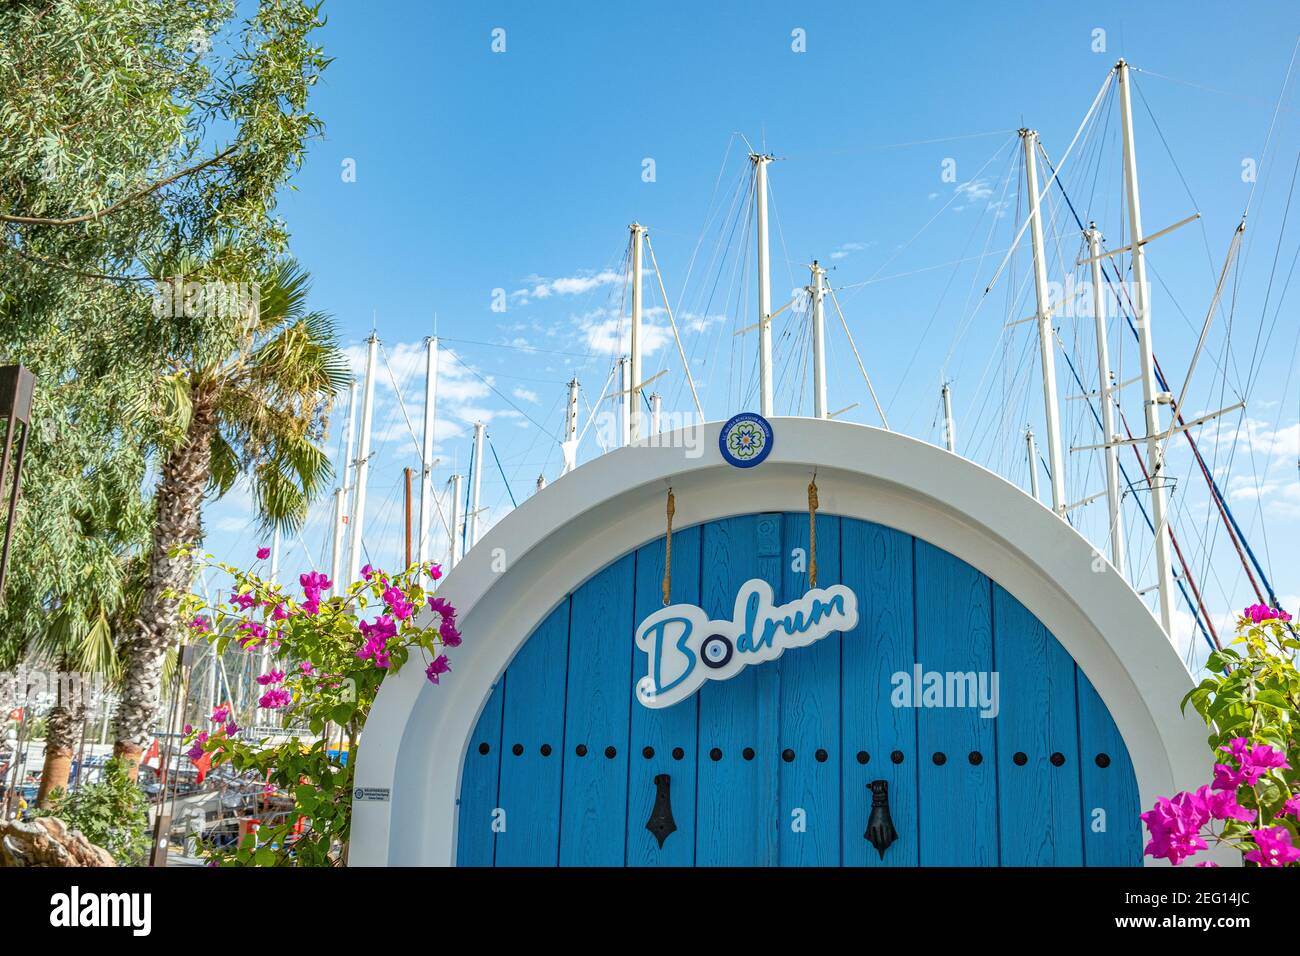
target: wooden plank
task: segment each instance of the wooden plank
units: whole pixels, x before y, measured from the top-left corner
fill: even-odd
[[[1080,820],[1079,763],[1074,661],[1049,631],[1017,600],[995,583],[993,587],[994,625],[994,663],[999,676],[999,711],[996,720],[1001,866],[1082,866],[1083,856]]]
[[[462,773],[457,834],[457,866],[492,866],[494,861],[495,835],[492,824],[497,806],[501,755],[502,714],[504,697],[504,676],[494,686],[469,742]]]
[[[1141,811],[1135,774],[1126,746],[1108,710],[1086,675],[1076,666],[1079,720],[1080,758],[1084,866],[1142,866],[1143,834],[1138,816]]]
[[[774,866],[778,864],[778,702],[779,670],[772,662],[748,667],[728,681],[706,682],[699,692],[699,734],[698,738],[696,860],[698,866]],[[711,522],[703,527],[701,606],[713,619],[731,619],[737,591],[746,580],[757,577],[768,581],[775,590],[780,587],[780,515],[748,515]]]
[[[781,866],[838,866],[840,862],[840,695],[841,635],[832,634],[810,646],[788,650],[774,663],[779,669],[780,719],[780,784],[779,853]],[[784,553],[781,588],[775,594],[780,604],[801,598],[809,588],[809,523],[807,514],[792,513],[782,516]],[[822,588],[841,583],[841,518],[817,515],[817,586]],[[802,549],[803,561],[796,563],[795,549]]]
[[[924,866],[997,866],[999,859],[996,777],[997,752],[993,720],[981,718],[976,707],[924,706],[917,709],[920,812],[920,863]],[[988,675],[992,671],[991,584],[988,578],[952,555],[918,539],[915,546],[917,661],[924,671],[950,674]],[[935,755],[941,754],[945,763],[937,765]],[[979,763],[971,763],[970,754],[977,754]]]
[[[698,694],[665,709],[649,709],[634,700],[635,683],[648,672],[648,655],[634,645],[632,670],[628,693],[632,702],[627,827],[627,865],[632,866],[692,866],[695,858],[695,824]],[[671,603],[699,604],[701,528],[697,526],[674,532],[672,543]],[[636,554],[635,622],[639,622],[663,606],[664,538],[640,548]],[[662,848],[646,826],[654,806],[656,794],[655,776],[668,774],[672,812],[677,828],[666,840]]]
[[[496,866],[554,866],[558,864],[564,731],[565,685],[568,649],[570,600],[566,598],[525,642],[507,670],[503,714],[500,808],[505,812],[505,830],[497,833]]]
[[[631,649],[634,645],[633,600],[636,555],[630,553],[593,576],[572,595],[564,741],[565,751],[560,841],[561,866],[621,866],[625,864],[630,709],[635,703],[627,691],[631,684]],[[578,755],[578,746],[587,747],[585,756]]]
[[[842,638],[842,863],[846,866],[917,866],[919,861],[918,768],[916,757],[917,711],[891,705],[891,675],[910,672],[916,660],[912,537],[869,522],[846,518],[842,520],[842,581],[859,596],[859,624]],[[871,807],[868,785],[877,779],[887,781],[890,808],[898,839],[881,855],[864,838]],[[896,765],[890,757],[897,750],[905,759]]]

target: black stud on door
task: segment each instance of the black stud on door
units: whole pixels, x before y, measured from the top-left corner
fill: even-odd
[[[654,777],[654,784],[656,788],[656,797],[651,814],[645,826],[652,833],[661,850],[667,838],[678,829],[671,810],[670,781],[670,774],[659,774]]]
[[[894,827],[890,813],[888,801],[888,785],[886,780],[877,780],[867,785],[872,794],[872,806],[864,836],[878,852],[882,861],[886,849],[897,839],[898,834]]]

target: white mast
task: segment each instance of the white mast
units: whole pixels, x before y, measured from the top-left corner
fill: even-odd
[[[942,387],[942,397],[945,425],[945,442],[948,452],[955,452],[955,431],[952,412],[951,397],[949,384],[945,382]]]
[[[820,267],[817,260],[813,260],[811,267],[811,279],[810,290],[812,299],[813,393],[813,411],[816,418],[827,418],[827,395],[824,344],[824,282],[825,270]]]
[[[421,565],[426,564],[429,558],[430,530],[434,501],[432,486],[434,431],[438,367],[438,341],[435,335],[425,340],[427,349],[425,401],[422,444],[422,467],[420,489],[417,559]]]
[[[1114,428],[1111,377],[1106,328],[1106,298],[1104,290],[1100,253],[1101,235],[1093,222],[1085,232],[1089,248],[1097,359],[1099,380],[1098,395],[1102,422],[1112,563],[1122,577],[1125,570],[1123,530],[1119,488],[1118,448],[1114,443],[1118,438]]]
[[[630,427],[629,400],[631,388],[628,357],[620,357],[617,361],[620,386],[619,407],[620,447],[626,447],[630,442]]]
[[[1033,430],[1026,428],[1026,439],[1030,486],[1031,495],[1036,501],[1040,500],[1037,466],[1037,454]]]
[[[626,398],[628,406],[627,436],[630,443],[640,439],[641,425],[640,392],[642,380],[641,327],[642,323],[643,241],[645,230],[639,223],[634,222],[629,226],[632,244],[632,256],[631,323],[629,384],[625,386],[628,390]]]
[[[650,394],[649,398],[651,407],[651,434],[659,434],[662,429],[662,397],[658,392]]]
[[[1039,201],[1036,157],[1037,133],[1023,128],[1020,132],[1023,143],[1030,210],[1035,292],[1044,398],[1053,511],[1062,516],[1066,505],[1063,458],[1056,381],[1054,336],[1046,273],[1046,259]]]
[[[345,590],[346,585],[339,580],[343,572],[345,542],[348,528],[347,511],[348,496],[352,487],[351,478],[353,465],[354,442],[357,408],[357,383],[354,378],[349,385],[348,418],[344,435],[344,455],[341,463],[342,485],[336,488],[335,495],[336,501],[331,553],[331,578],[334,594]]]
[[[546,480],[544,475],[539,475],[536,481],[536,491],[540,492],[540,491],[544,489],[546,485]]]
[[[568,397],[565,422],[565,437],[562,445],[563,463],[562,474],[566,474],[573,470],[576,465],[577,434],[579,382],[575,376],[568,384]]]
[[[772,416],[773,400],[772,367],[772,344],[770,320],[770,288],[767,207],[767,166],[773,160],[771,155],[750,154],[750,159],[755,165],[755,183],[757,218],[757,253],[759,332],[759,385],[760,413],[765,417]]]
[[[448,569],[454,568],[458,561],[459,555],[460,520],[460,503],[463,477],[457,474],[451,477],[451,501],[449,509],[450,521],[450,536],[448,558]]]
[[[467,551],[475,545],[478,539],[481,481],[483,469],[483,443],[485,426],[483,422],[477,420],[474,424],[473,455],[471,466],[471,499],[468,513],[466,517],[468,528]]]
[[[349,523],[350,529],[350,541],[348,573],[345,587],[356,582],[359,576],[362,556],[366,498],[369,464],[375,376],[378,342],[377,336],[373,331],[367,342],[367,360],[362,402],[359,451],[356,467],[356,480],[353,492],[353,501]]]
[[[1168,537],[1165,482],[1161,436],[1162,428],[1159,404],[1166,397],[1157,391],[1154,363],[1149,294],[1146,276],[1143,244],[1145,239],[1142,224],[1132,119],[1129,67],[1122,58],[1117,64],[1123,140],[1124,168],[1131,235],[1134,317],[1138,329],[1149,473],[1154,531],[1157,583],[1161,623],[1167,635],[1172,635],[1173,589]]]

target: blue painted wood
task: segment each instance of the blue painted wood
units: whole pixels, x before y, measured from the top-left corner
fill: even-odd
[[[778,748],[781,752],[780,777],[779,857],[781,866],[838,866],[840,862],[840,679],[841,635],[833,634],[808,647],[787,651],[778,659],[780,732]],[[784,553],[781,588],[775,593],[779,604],[802,598],[809,588],[810,537],[807,514],[787,514],[782,517]],[[841,521],[836,516],[817,515],[817,587],[822,588],[841,583]],[[795,549],[802,549],[804,560],[796,563]]]
[[[894,707],[890,701],[892,674],[911,671],[916,658],[913,595],[913,538],[874,523],[842,519],[842,581],[859,596],[859,625],[842,637],[842,863],[846,866],[915,866],[919,863],[918,766],[916,759],[917,715],[915,709]],[[882,857],[864,838],[871,806],[868,784],[883,779],[888,783],[890,808],[898,838]],[[889,757],[895,750],[906,756],[904,762],[896,765]]]
[[[1124,742],[1108,710],[1086,675],[1076,666],[1082,795],[1081,823],[1083,828],[1084,862],[1087,866],[1142,866],[1142,839],[1138,790],[1134,770]]]
[[[697,694],[671,707],[656,710],[634,703],[631,708],[631,732],[629,756],[627,835],[627,865],[632,866],[692,866],[695,859],[695,820],[698,700]],[[698,604],[700,588],[701,528],[697,525],[674,533],[672,541],[672,582],[670,603]],[[664,542],[662,538],[636,551],[636,602],[635,619],[638,623],[663,606]],[[669,774],[671,805],[677,830],[668,837],[662,848],[646,826],[657,796],[654,780],[658,774]],[[633,663],[628,695],[632,698],[636,682],[648,673],[648,655],[632,644]]]
[[[504,680],[494,686],[470,740],[462,772],[457,835],[457,866],[492,866],[494,862],[495,838],[493,827],[494,812],[497,807],[501,752],[502,715],[504,696]]]
[[[622,866],[625,862],[630,708],[637,705],[629,694],[634,637],[633,602],[635,554],[628,554],[592,577],[573,594],[571,606],[562,812],[560,842],[561,866]],[[588,747],[586,756],[577,756],[577,745]]]
[[[702,866],[776,866],[779,861],[777,829],[778,787],[778,668],[771,662],[745,668],[734,678],[721,682],[709,681],[699,690],[696,863]],[[766,579],[776,591],[780,587],[782,553],[780,515],[750,515],[711,522],[703,528],[701,606],[713,619],[728,619],[733,615],[735,596],[741,585],[750,578]],[[752,748],[752,759],[744,759],[745,748]],[[720,760],[711,756],[716,747]]]
[[[993,720],[980,718],[977,708],[948,706],[917,708],[920,806],[920,865],[992,866],[998,864],[998,834],[996,772],[997,753]],[[915,548],[915,591],[918,665],[926,672],[980,675],[992,672],[991,591],[989,579],[952,555],[918,539]],[[967,757],[977,751],[983,758],[976,766]],[[945,762],[938,766],[933,758],[936,753],[944,754]]]
[[[1082,866],[1083,853],[1080,829],[1080,790],[1074,661],[1049,632],[1023,605],[997,584],[993,584],[994,664],[999,675],[998,714],[996,718],[998,794],[1002,866]],[[1018,765],[1014,758],[1017,753],[1025,754],[1025,764]]]
[[[559,859],[560,820],[565,701],[564,692],[568,651],[570,602],[567,597],[543,622],[516,655],[506,672],[503,715],[501,776],[499,803],[505,814],[505,830],[497,833],[496,866],[556,866]],[[548,757],[542,754],[543,745],[551,748]],[[516,745],[522,750],[517,756],[514,752]]]

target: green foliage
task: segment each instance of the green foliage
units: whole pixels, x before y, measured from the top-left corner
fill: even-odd
[[[248,612],[206,607],[194,594],[182,600],[183,616],[192,622],[192,633],[215,643],[219,655],[234,643],[251,654],[268,645],[274,657],[263,690],[292,696],[286,705],[266,699],[264,710],[280,710],[289,726],[307,726],[312,738],[321,738],[336,724],[347,743],[348,761],[328,755],[325,740],[292,738],[285,743],[247,742],[229,728],[229,707],[219,708],[206,735],[189,738],[199,749],[213,754],[212,766],[231,765],[236,772],[270,780],[274,788],[292,797],[295,805],[286,822],[251,833],[232,852],[208,851],[210,859],[225,866],[318,866],[339,864],[350,833],[353,772],[360,734],[384,678],[416,659],[424,666],[439,662],[426,672],[433,681],[447,661],[442,650],[460,645],[451,604],[435,601],[430,612],[420,613],[429,597],[425,576],[440,577],[440,569],[415,566],[395,576],[376,571],[338,595],[324,600],[321,592],[330,585],[322,576],[302,576],[306,599],[295,599],[281,587],[232,566],[213,563],[232,577],[231,594],[245,596]],[[301,837],[291,832],[300,818],[307,824]],[[370,614],[377,617],[358,628],[357,620]]]
[[[143,863],[150,846],[148,827],[148,802],[145,793],[129,776],[129,766],[125,760],[115,759],[106,763],[101,781],[80,786],[70,794],[60,790],[53,791],[50,809],[37,811],[37,815],[58,817],[83,834],[93,843],[107,850],[120,866],[133,866]]]

